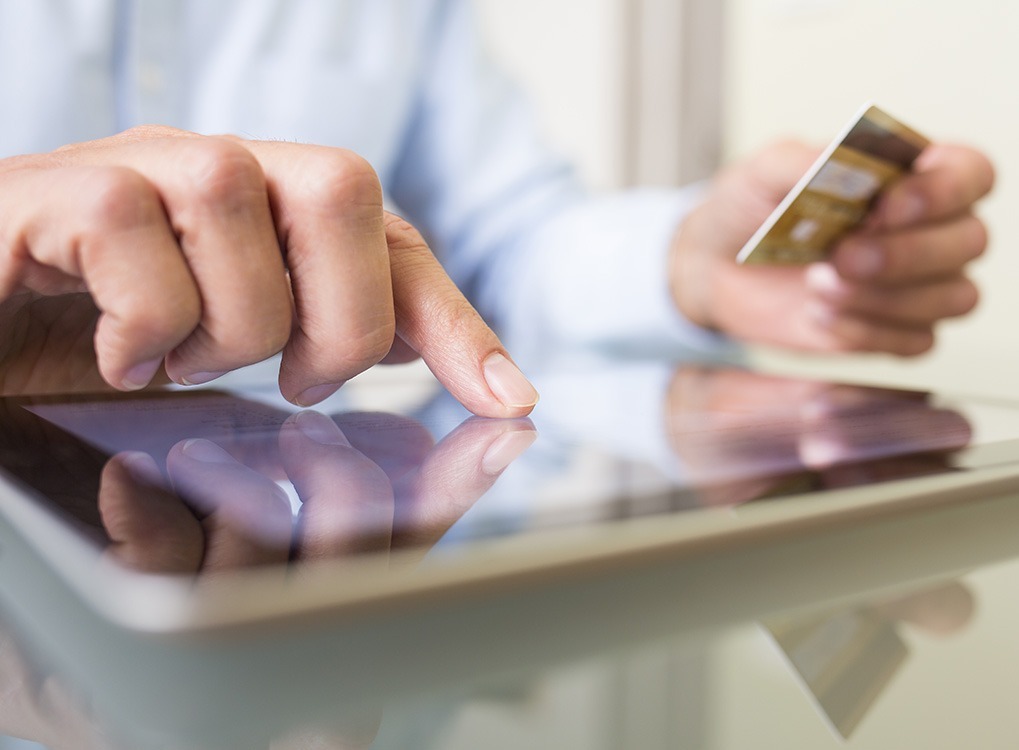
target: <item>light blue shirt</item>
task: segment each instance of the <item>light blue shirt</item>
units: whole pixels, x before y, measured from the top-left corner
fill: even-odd
[[[713,347],[716,338],[682,320],[670,300],[666,275],[668,246],[679,222],[697,198],[697,191],[630,191],[593,196],[580,189],[569,166],[543,147],[525,99],[489,61],[479,42],[469,3],[451,0],[0,0],[0,156],[46,151],[68,143],[107,136],[139,123],[158,123],[207,134],[232,133],[255,139],[280,139],[345,147],[362,155],[378,170],[390,206],[421,229],[454,280],[505,337],[518,357],[567,342],[610,350]]]

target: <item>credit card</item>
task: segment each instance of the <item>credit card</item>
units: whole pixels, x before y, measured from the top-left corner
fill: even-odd
[[[783,200],[737,255],[738,263],[798,265],[824,260],[839,239],[861,224],[880,192],[891,182],[909,170],[917,157],[929,143],[927,139],[872,104],[867,104],[849,123]]]

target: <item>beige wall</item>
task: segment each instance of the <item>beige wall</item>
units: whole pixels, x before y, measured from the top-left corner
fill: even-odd
[[[534,99],[539,120],[552,143],[576,162],[586,183],[597,188],[610,188],[622,184],[624,177],[622,145],[624,122],[622,114],[624,63],[624,0],[475,0],[484,32],[494,55]]]
[[[998,164],[999,182],[995,193],[982,210],[993,234],[991,250],[975,272],[985,293],[981,308],[966,320],[944,326],[939,349],[932,355],[910,364],[871,358],[858,363],[798,362],[799,367],[856,378],[936,386],[964,392],[987,392],[1019,399],[1019,184],[1013,176],[1019,171],[1019,101],[1016,78],[1019,62],[1019,5],[1005,0],[729,0],[726,151],[729,157],[748,152],[776,135],[795,134],[825,142],[864,100],[873,100],[931,137],[964,141],[984,148]]]
[[[944,325],[938,349],[930,356],[905,362],[877,357],[829,360],[763,356],[763,364],[864,380],[1019,396],[1019,333],[1012,330],[1019,317],[1019,224],[1019,185],[1010,175],[1019,165],[1019,98],[1013,72],[1019,69],[1019,6],[1007,0],[728,0],[725,107],[725,155],[733,159],[779,136],[798,135],[819,142],[827,141],[864,100],[873,100],[932,137],[959,140],[979,145],[997,161],[1000,177],[997,191],[982,209],[994,235],[991,251],[975,272],[985,294],[980,309],[965,320]],[[533,94],[541,120],[554,143],[577,161],[589,185],[615,187],[625,181],[625,23],[628,0],[475,0],[494,53]],[[988,364],[973,368],[975,359]]]

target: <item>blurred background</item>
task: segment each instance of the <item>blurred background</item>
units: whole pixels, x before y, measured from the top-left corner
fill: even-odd
[[[881,356],[814,358],[764,351],[754,354],[762,365],[812,375],[1019,398],[1019,215],[1019,188],[1011,175],[1019,170],[1019,105],[1011,75],[1019,66],[1019,6],[1004,0],[700,0],[475,0],[493,53],[532,96],[550,141],[576,161],[586,182],[596,190],[635,184],[680,184],[709,175],[717,165],[743,156],[778,137],[795,136],[824,145],[866,100],[871,100],[931,138],[971,143],[988,153],[998,168],[997,189],[981,208],[992,234],[991,249],[975,270],[984,295],[979,309],[966,318],[943,325],[937,350],[921,359],[905,361]]]

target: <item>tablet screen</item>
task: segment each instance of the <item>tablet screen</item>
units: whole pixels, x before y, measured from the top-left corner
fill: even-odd
[[[543,400],[529,421],[472,418],[446,395],[433,393],[386,410],[377,406],[398,402],[396,384],[347,389],[314,410],[300,411],[282,401],[271,386],[155,391],[135,394],[11,397],[0,400],[0,471],[32,500],[120,565],[149,572],[189,574],[408,550],[423,564],[487,539],[651,517],[714,512],[826,489],[876,484],[1010,463],[1019,459],[1019,410],[1007,405],[941,398],[925,393],[842,385],[758,374],[735,368],[657,363],[633,363],[539,374]]]

